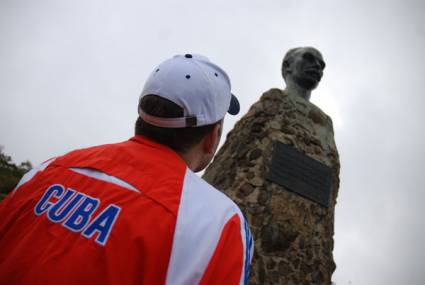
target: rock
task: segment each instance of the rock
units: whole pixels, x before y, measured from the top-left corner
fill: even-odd
[[[249,183],[245,183],[240,187],[239,192],[237,195],[239,198],[247,197],[246,196],[250,194],[254,191],[254,187],[250,184]]]
[[[278,89],[270,89],[256,102],[228,135],[224,144],[217,154],[213,162],[205,171],[204,178],[218,189],[220,189],[238,204],[249,222],[255,242],[255,249],[249,284],[331,284],[331,277],[336,265],[333,260],[334,210],[339,184],[339,158],[334,139],[331,119],[317,107],[308,101],[289,95]],[[275,140],[290,145],[306,155],[332,168],[331,194],[329,207],[324,207],[266,179],[270,166]],[[223,169],[223,165],[232,166]]]
[[[262,155],[262,151],[260,149],[256,149],[252,151],[249,156],[249,160],[255,160],[261,156]]]

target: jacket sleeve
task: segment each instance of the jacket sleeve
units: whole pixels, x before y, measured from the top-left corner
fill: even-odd
[[[166,281],[166,285],[223,284],[230,285],[245,284],[248,276],[248,270],[251,259],[252,245],[252,239],[246,222],[239,208],[230,198],[207,183],[191,171],[186,171],[183,184],[177,217]]]
[[[31,180],[34,176],[40,172],[45,170],[56,158],[52,158],[48,160],[30,170],[26,173],[23,176],[12,192],[11,191],[12,195],[24,184]]]
[[[241,215],[236,214],[229,219],[223,229],[220,238],[213,255],[207,267],[201,280],[200,284],[247,284],[249,269],[252,257],[253,241],[247,223],[242,216],[243,221],[241,223]]]
[[[19,182],[11,192],[5,197],[3,201],[0,202],[0,217],[2,217],[0,224],[0,236],[4,234],[7,229],[14,223],[14,218],[17,218],[11,216],[11,212],[16,212],[17,208],[15,195],[18,191],[24,185],[31,180],[40,172],[45,170],[44,169],[55,159],[53,158],[26,172],[23,176]]]

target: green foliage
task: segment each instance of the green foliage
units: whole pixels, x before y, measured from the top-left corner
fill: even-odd
[[[12,191],[19,181],[24,174],[32,168],[32,164],[28,161],[22,162],[19,166],[12,162],[12,158],[4,153],[0,147],[0,200],[10,192]]]

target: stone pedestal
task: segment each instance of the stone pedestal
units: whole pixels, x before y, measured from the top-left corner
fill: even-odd
[[[313,104],[301,98],[289,95],[278,89],[272,89],[263,95],[259,101],[253,105],[247,114],[236,124],[212,163],[205,172],[204,179],[231,197],[241,208],[249,222],[255,242],[255,249],[250,276],[250,284],[331,284],[331,276],[336,267],[333,259],[334,211],[339,184],[339,158],[334,139],[332,122],[329,117]],[[276,141],[289,145],[306,155],[326,165],[331,168],[331,191],[328,208],[310,200],[305,198],[267,179],[270,168],[274,145]]]

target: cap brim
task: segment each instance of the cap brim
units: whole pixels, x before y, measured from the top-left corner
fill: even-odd
[[[233,115],[237,115],[239,113],[240,109],[240,105],[238,99],[232,94],[231,93],[231,98],[230,105],[228,111],[229,114]]]

